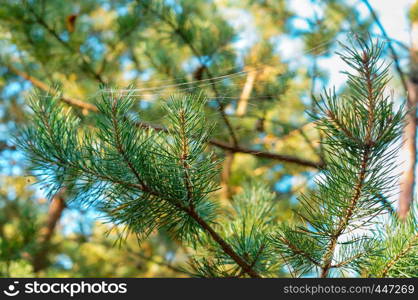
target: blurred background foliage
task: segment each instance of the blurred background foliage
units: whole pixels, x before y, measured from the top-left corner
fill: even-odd
[[[244,183],[256,178],[267,183],[275,194],[277,221],[294,219],[292,210],[298,207],[297,196],[314,187],[313,178],[322,164],[320,138],[305,111],[312,109],[312,99],[329,81],[329,71],[317,62],[331,56],[338,47],[338,41],[349,35],[368,31],[375,22],[372,16],[359,14],[358,2],[341,0],[303,1],[304,9],[294,10],[294,0],[157,0],[153,1],[143,0],[2,0],[0,8],[0,276],[115,277],[184,277],[190,275],[178,266],[188,263],[188,249],[168,238],[164,232],[155,232],[148,241],[139,246],[133,234],[119,238],[125,229],[102,222],[101,216],[93,209],[68,202],[66,190],[48,200],[32,178],[26,176],[22,155],[13,145],[16,128],[25,123],[28,96],[34,88],[53,92],[60,88],[64,100],[88,126],[95,111],[88,105],[96,96],[100,87],[120,89],[134,88],[137,101],[134,113],[153,126],[165,126],[167,121],[158,104],[172,93],[204,90],[210,99],[206,109],[209,122],[217,124],[211,146],[224,161],[220,180],[222,188],[216,195],[227,205],[234,195],[241,194]],[[300,10],[313,10],[309,17],[299,15]],[[416,5],[411,9],[410,18],[416,20]],[[299,50],[294,49],[288,39],[298,42]]]

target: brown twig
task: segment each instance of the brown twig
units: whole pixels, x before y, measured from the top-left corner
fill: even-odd
[[[289,155],[279,154],[274,153],[266,151],[260,151],[240,146],[233,146],[226,143],[218,140],[213,139],[209,141],[210,144],[223,149],[236,153],[241,153],[250,154],[257,157],[276,160],[291,163],[297,164],[302,166],[314,168],[318,169],[322,169],[325,165],[324,163],[307,160],[297,157]]]
[[[53,89],[45,83],[30,75],[25,72],[18,69],[7,63],[6,67],[13,73],[27,80],[33,84],[36,87],[46,92],[50,92],[52,93],[57,92],[57,91]],[[70,97],[64,96],[66,95],[61,95],[60,98],[62,101],[72,106],[85,110],[94,112],[98,112],[98,110],[96,106],[92,104],[85,102],[81,100]]]

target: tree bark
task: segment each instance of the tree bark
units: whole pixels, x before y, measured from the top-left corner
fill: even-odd
[[[405,219],[409,211],[410,206],[412,202],[414,193],[415,181],[416,173],[415,175],[416,155],[417,148],[416,145],[416,130],[417,122],[416,117],[417,89],[417,85],[410,80],[408,80],[408,89],[409,99],[407,107],[409,111],[406,118],[407,123],[404,129],[403,140],[404,143],[402,151],[402,157],[404,165],[403,168],[404,170],[400,179],[400,189],[401,189],[399,197],[399,215],[401,219]]]
[[[38,251],[35,254],[33,258],[33,269],[35,273],[37,273],[47,267],[47,257],[51,239],[55,231],[57,224],[61,217],[62,213],[66,206],[65,201],[63,195],[65,190],[61,190],[54,196],[50,204],[47,221],[43,228],[41,229],[39,242],[40,246]]]
[[[221,198],[223,201],[226,200],[231,200],[232,196],[232,191],[229,183],[232,169],[233,162],[235,154],[234,153],[229,151],[225,151],[225,159],[223,163],[223,166],[221,176]]]
[[[242,116],[246,114],[249,99],[253,88],[257,73],[255,69],[251,69],[253,70],[249,70],[247,76],[246,81],[238,102],[236,113],[237,116]]]
[[[408,113],[406,119],[407,124],[404,129],[402,156],[404,163],[404,171],[401,177],[400,182],[399,211],[399,217],[404,220],[408,214],[414,195],[415,180],[416,176],[415,172],[417,148],[416,144],[417,122],[418,84],[418,24],[414,23],[411,30],[412,41],[410,59],[410,75],[407,84],[408,95],[407,96],[407,105]]]

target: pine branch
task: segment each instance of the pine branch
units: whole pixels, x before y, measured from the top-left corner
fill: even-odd
[[[339,262],[338,264],[332,265],[330,267],[330,269],[336,268],[335,269],[341,268],[348,265],[358,259],[363,257],[367,255],[367,253],[366,252],[362,252],[358,254],[351,257],[347,260]]]
[[[386,277],[390,270],[404,257],[415,247],[417,247],[418,243],[418,234],[417,234],[410,239],[407,243],[405,247],[390,260],[387,263],[381,272],[379,277]]]
[[[150,193],[151,191],[142,180],[140,175],[132,163],[122,142],[120,125],[118,121],[118,113],[117,98],[112,95],[111,112],[111,123],[113,127],[113,131],[116,144],[116,148],[118,152],[122,157],[129,169],[135,176],[142,190],[146,192]]]
[[[202,103],[201,98],[173,99],[167,107],[173,126],[168,132],[174,143],[164,137],[148,131],[139,132],[125,116],[132,103],[132,99],[114,98],[112,94],[110,101],[106,98],[96,104],[100,112],[98,137],[101,142],[97,144],[89,135],[84,136],[81,146],[76,137],[76,120],[68,114],[63,117],[64,112],[57,104],[55,99],[44,99],[39,103],[33,102],[35,130],[28,128],[19,140],[21,147],[30,153],[30,158],[36,169],[49,169],[57,174],[52,176],[47,173],[45,182],[52,183],[51,191],[68,183],[86,201],[99,201],[99,207],[108,212],[110,218],[117,223],[125,223],[138,233],[146,235],[155,227],[163,227],[174,234],[182,236],[191,235],[195,239],[200,229],[207,233],[236,264],[252,278],[261,276],[218,234],[210,224],[213,213],[212,205],[205,196],[216,189],[212,181],[216,164],[209,158],[202,161],[201,157],[207,138],[201,117]],[[124,163],[131,172],[138,183],[132,182],[130,176],[118,167],[118,162]],[[178,173],[185,175],[183,185],[178,186]],[[106,202],[100,203],[102,197],[109,198]],[[163,165],[167,170],[158,169],[159,164]],[[99,199],[88,200],[92,196]]]
[[[192,180],[190,177],[191,167],[188,161],[190,159],[194,156],[193,152],[197,150],[197,153],[202,152],[197,143],[197,147],[194,142],[188,138],[199,135],[202,140],[206,139],[205,134],[199,133],[203,130],[193,117],[194,111],[200,111],[200,109],[194,106],[187,106],[187,102],[183,101],[179,101],[176,99],[172,99],[172,104],[177,108],[169,115],[175,125],[178,119],[178,126],[176,130],[179,134],[179,160],[183,169],[183,177],[186,194],[185,202],[189,205],[182,208],[185,212],[195,220],[213,239],[217,243],[218,243],[225,253],[229,255],[246,273],[252,277],[261,277],[258,273],[254,271],[250,264],[245,261],[242,257],[238,255],[226,241],[202,218],[200,217],[195,208],[195,200],[197,195],[195,195],[195,189],[192,185]],[[205,174],[198,174],[199,178]]]
[[[235,252],[230,245],[226,243],[226,241],[221,238],[212,228],[192,210],[189,213],[202,227],[204,229],[208,232],[213,239],[213,240],[219,244],[226,254],[227,254],[249,275],[254,278],[259,278],[261,277],[258,273],[253,270],[250,264],[249,264],[238,255]]]
[[[361,268],[361,273],[368,277],[408,277],[412,278],[418,276],[418,271],[416,267],[418,260],[418,231],[416,215],[416,210],[411,210],[411,211],[407,219],[402,219],[399,217],[392,218],[385,228],[378,233],[379,243],[381,245],[381,249],[378,255],[366,261]]]
[[[343,218],[339,221],[339,225],[332,235],[327,249],[323,257],[323,262],[321,276],[326,278],[331,267],[332,262],[336,245],[339,238],[346,229],[352,217],[363,191],[365,180],[371,161],[371,152],[375,142],[372,138],[372,133],[374,129],[375,117],[375,109],[377,98],[381,91],[377,90],[377,96],[374,81],[376,78],[375,70],[371,70],[372,53],[368,52],[367,53],[365,48],[362,53],[361,61],[359,64],[359,69],[362,68],[363,70],[361,74],[362,79],[366,81],[367,95],[366,93],[367,103],[368,117],[367,121],[365,139],[362,145],[362,152],[361,165],[357,182],[354,187],[354,192],[352,198]],[[351,133],[348,133],[349,138],[350,138],[357,142],[357,139],[353,139]],[[332,113],[328,113],[332,120],[335,120]],[[347,134],[347,129],[342,127],[343,132]]]
[[[319,262],[312,258],[311,254],[299,248],[298,247],[297,245],[292,243],[287,239],[283,237],[279,237],[279,241],[288,246],[292,251],[295,255],[299,255],[303,257],[309,261],[314,265],[319,267],[321,266],[320,262]]]
[[[351,269],[358,272],[365,261],[378,254],[378,247],[373,237],[367,234],[359,239],[354,236],[357,229],[365,230],[376,225],[374,219],[386,209],[388,205],[381,205],[382,199],[386,199],[388,193],[392,192],[395,186],[396,175],[392,175],[394,171],[393,160],[399,147],[396,143],[401,135],[404,115],[402,108],[395,112],[389,97],[384,95],[384,89],[388,81],[388,68],[380,63],[379,59],[382,49],[382,44],[358,39],[357,43],[360,49],[356,49],[355,45],[343,46],[345,53],[340,56],[356,73],[345,73],[348,77],[348,92],[346,96],[336,97],[335,92],[325,92],[318,104],[317,114],[313,116],[324,135],[324,149],[327,154],[326,167],[323,171],[323,178],[317,182],[318,190],[300,198],[304,212],[298,214],[306,225],[293,227],[284,226],[278,234],[272,237],[272,241],[280,255],[296,270],[304,274],[319,266],[315,263],[320,261],[320,277],[329,277],[331,269]],[[346,241],[341,241],[344,236]],[[338,248],[340,253],[335,253]]]
[[[273,203],[272,202],[274,195],[267,190],[265,186],[254,182],[252,185],[245,185],[243,193],[235,195],[231,202],[232,206],[228,216],[220,220],[223,224],[217,227],[227,243],[235,250],[237,254],[248,262],[250,267],[258,273],[265,276],[277,274],[278,265],[270,243],[268,239],[268,235],[276,223]],[[218,245],[213,243],[213,241],[206,239],[202,241],[198,252],[204,252],[199,255],[200,257],[192,261],[192,267],[198,274],[198,276],[223,277],[241,277],[245,274],[245,270],[235,267],[230,257],[226,256],[224,252]]]
[[[362,194],[362,190],[364,186],[366,174],[369,165],[370,147],[370,133],[372,129],[372,125],[368,124],[367,136],[366,145],[361,163],[361,167],[358,180],[354,188],[354,195],[353,195],[348,208],[345,213],[344,217],[340,221],[339,225],[333,234],[328,247],[325,253],[323,260],[322,270],[321,277],[327,277],[331,265],[338,239],[342,234],[348,225],[359,200]],[[371,116],[368,120],[372,120]],[[374,121],[368,121],[371,123]],[[371,80],[370,78],[367,80]]]
[[[190,202],[191,209],[194,209],[192,200],[193,200],[193,190],[192,184],[189,173],[190,171],[190,167],[188,163],[189,155],[189,144],[190,142],[186,133],[187,128],[186,119],[186,115],[185,117],[186,112],[182,109],[179,113],[180,113],[180,128],[181,150],[180,157],[179,157],[181,164],[183,167],[183,177],[184,185],[187,191],[187,201]]]

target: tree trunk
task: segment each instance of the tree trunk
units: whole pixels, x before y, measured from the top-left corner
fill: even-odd
[[[230,185],[230,177],[231,175],[233,162],[235,154],[231,152],[227,151],[225,153],[225,159],[223,163],[223,166],[221,176],[221,194],[220,196],[222,201],[229,200],[230,202],[232,195],[232,193]]]
[[[61,217],[62,213],[66,206],[64,198],[63,199],[64,190],[61,190],[54,196],[50,204],[47,221],[45,225],[40,232],[40,238],[39,242],[40,246],[39,250],[36,253],[33,258],[33,269],[35,273],[36,273],[44,269],[47,265],[47,256],[51,239],[55,231],[57,223]]]
[[[404,220],[407,215],[414,196],[415,177],[416,177],[415,171],[416,159],[416,128],[417,124],[416,117],[417,88],[416,84],[409,80],[408,81],[408,97],[409,99],[407,107],[409,111],[406,119],[407,123],[404,129],[403,141],[404,143],[402,151],[402,159],[404,163],[402,176],[401,176],[400,182],[399,211],[399,217]]]
[[[255,69],[251,69],[250,71],[249,69],[247,76],[246,81],[238,102],[236,113],[237,116],[242,116],[246,114],[249,99],[253,88],[257,73]]]
[[[404,161],[404,171],[401,177],[400,182],[399,211],[399,217],[404,220],[408,214],[414,195],[415,180],[416,176],[415,172],[417,148],[416,144],[417,122],[418,83],[418,24],[414,23],[411,30],[412,41],[410,59],[410,75],[407,84],[408,95],[407,96],[407,106],[408,112],[406,120],[407,123],[404,130],[403,140],[404,144],[402,153],[402,157]]]

